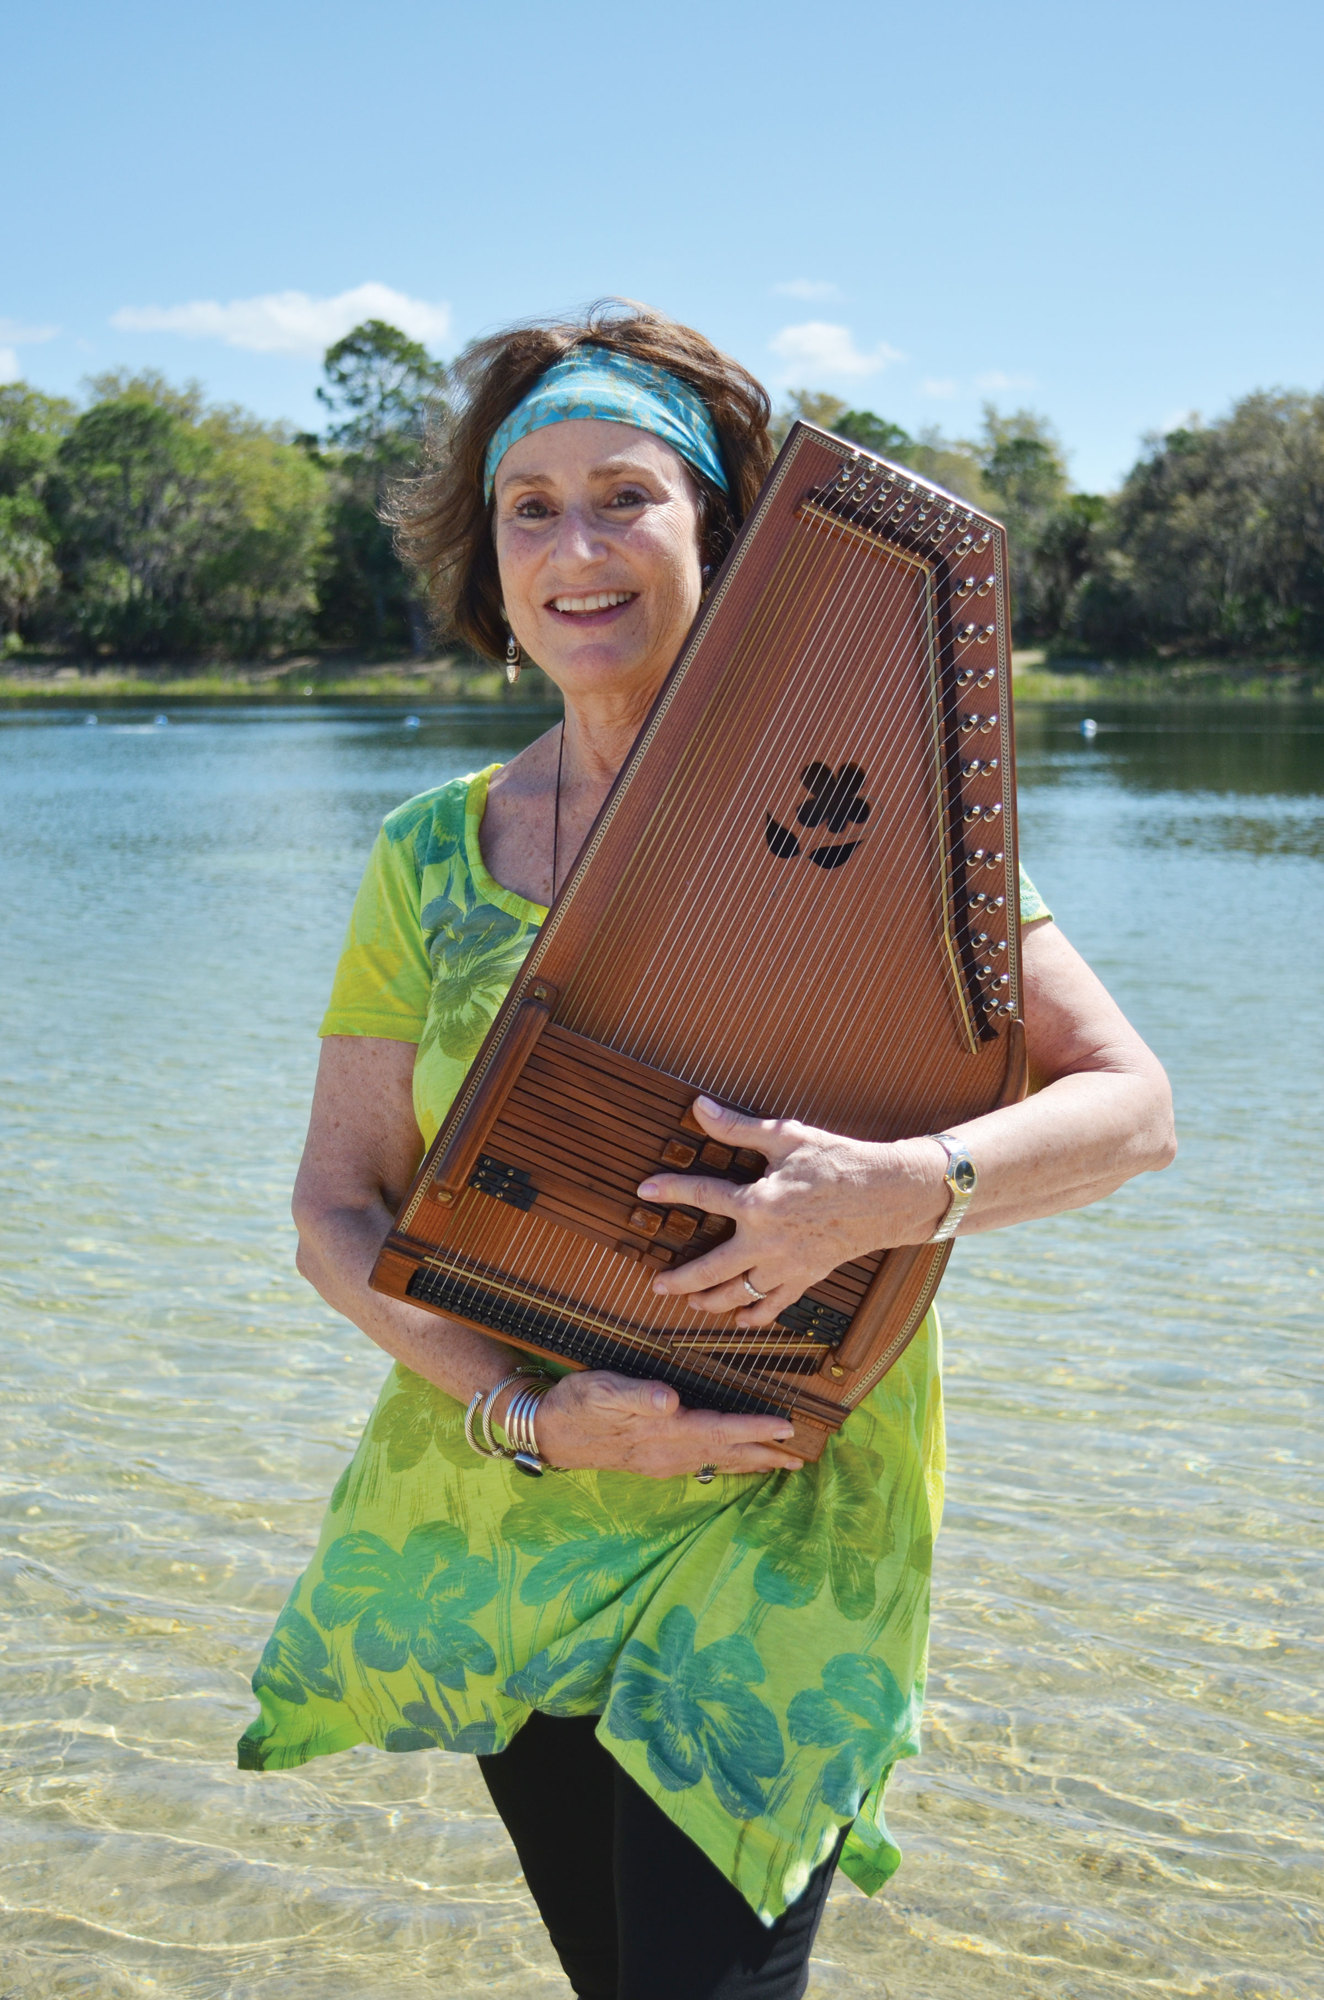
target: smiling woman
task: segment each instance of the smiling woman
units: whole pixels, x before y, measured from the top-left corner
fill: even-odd
[[[300,1268],[326,1299],[396,1358],[372,1422],[333,1495],[315,1559],[294,1590],[253,1682],[263,1710],[240,1744],[248,1768],[281,1769],[357,1742],[475,1752],[576,1994],[598,2000],[796,2000],[836,1862],[870,1892],[898,1865],[881,1806],[890,1767],[918,1749],[932,1545],[940,1517],[943,1449],[937,1324],[932,1317],[812,1465],[801,1464],[786,1417],[684,1408],[673,1388],[593,1367],[553,1379],[471,1326],[371,1290],[368,1277],[402,1196],[547,915],[547,906],[619,771],[771,458],[764,391],[698,335],[639,308],[517,330],[474,349],[461,370],[466,391],[424,477],[398,500],[399,533],[428,579],[438,619],[492,656],[528,653],[564,694],[565,720],[511,762],[412,799],[387,817],[360,890],[334,989],[296,1204]],[[640,1197],[701,1203],[735,1225],[724,1243],[654,1281],[729,1325],[764,1326],[827,1271],[868,1252],[1080,1206],[1172,1156],[1170,1110],[1163,1072],[1024,885],[1025,1037],[1039,1092],[945,1134],[873,1144],[787,1120],[750,1120],[699,1099],[694,1112],[725,1158],[749,1146],[769,1161],[759,1181],[650,1179]],[[812,767],[816,819],[839,832],[858,815],[853,767]]]

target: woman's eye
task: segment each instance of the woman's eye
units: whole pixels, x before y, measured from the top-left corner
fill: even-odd
[[[513,511],[518,519],[535,520],[545,518],[549,510],[544,500],[530,496],[517,502]]]
[[[611,505],[617,508],[634,508],[646,504],[648,497],[641,489],[627,488],[620,490],[612,496]]]

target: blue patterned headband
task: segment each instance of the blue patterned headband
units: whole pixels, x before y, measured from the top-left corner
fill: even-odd
[[[583,344],[549,368],[493,435],[485,459],[485,497],[491,499],[497,466],[510,447],[522,437],[554,423],[577,419],[606,419],[653,433],[674,448],[685,461],[729,497],[730,484],[722,462],[718,437],[710,413],[697,393],[673,374],[617,351]]]

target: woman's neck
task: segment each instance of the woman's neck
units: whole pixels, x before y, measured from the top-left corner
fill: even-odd
[[[568,698],[565,703],[563,751],[561,757],[561,785],[563,806],[592,803],[587,817],[593,817],[623,764],[655,697],[656,689],[630,699],[585,701],[581,698]]]

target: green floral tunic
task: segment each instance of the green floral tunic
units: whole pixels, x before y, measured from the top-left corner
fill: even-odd
[[[598,1716],[602,1744],[725,1873],[766,1923],[776,1919],[852,1820],[841,1866],[868,1893],[886,1881],[901,1860],[883,1821],[883,1786],[896,1759],[917,1753],[927,1640],[931,1554],[941,1509],[944,1451],[937,1318],[933,1316],[816,1463],[797,1473],[658,1482],[622,1473],[567,1472],[535,1482],[466,1448],[461,1405],[422,1378],[395,1365],[353,1459],[335,1486],[315,1556],[283,1609],[252,1681],[262,1710],[239,1742],[241,1767],[276,1771],[367,1741],[391,1752],[431,1748],[482,1754],[503,1749],[531,1711]],[[412,799],[385,820],[358,896],[322,1033],[378,1036],[418,1043],[413,1099],[424,1140],[431,1141],[546,912],[493,881],[478,841],[491,769]],[[1026,882],[1022,916],[1047,914]]]

